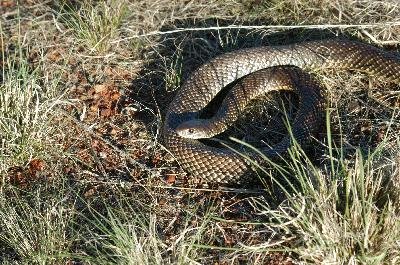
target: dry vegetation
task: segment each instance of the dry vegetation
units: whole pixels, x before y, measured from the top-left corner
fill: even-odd
[[[294,145],[286,161],[260,170],[265,181],[245,187],[219,187],[203,183],[194,177],[186,175],[161,143],[162,118],[174,92],[194,69],[217,54],[243,47],[284,43],[338,36],[361,40],[395,52],[400,42],[400,5],[399,1],[359,0],[275,0],[271,1],[249,0],[207,1],[203,0],[73,1],[0,0],[0,174],[0,264],[400,264],[400,258],[400,110],[399,86],[356,72],[315,72],[328,90],[327,124],[312,146],[305,151]],[[268,105],[257,103],[241,121],[252,125],[237,125],[231,132],[258,131],[262,121],[280,122],[279,100]],[[286,110],[292,110],[292,106],[286,101]],[[254,113],[262,113],[263,118],[255,117]]]

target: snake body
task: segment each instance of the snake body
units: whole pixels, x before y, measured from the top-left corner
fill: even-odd
[[[224,87],[238,79],[245,77],[238,85],[242,88],[234,92],[235,104],[241,105],[239,109],[248,102],[250,97],[243,90],[249,87],[249,91],[257,90],[261,87],[268,87],[268,81],[275,82],[279,81],[278,87],[286,87],[285,80],[285,75],[289,81],[287,86],[298,86],[297,91],[300,97],[300,107],[293,125],[293,133],[296,139],[300,140],[308,134],[316,130],[320,125],[321,116],[324,111],[323,99],[318,82],[308,75],[297,69],[299,68],[305,71],[325,69],[354,69],[398,83],[400,82],[400,60],[397,56],[370,45],[354,41],[333,39],[335,40],[312,41],[282,46],[269,46],[243,49],[221,55],[209,61],[201,66],[187,79],[170,104],[166,114],[163,133],[165,145],[176,158],[183,168],[193,176],[202,178],[209,182],[232,183],[241,182],[251,169],[248,160],[233,150],[226,148],[219,148],[206,145],[196,139],[182,137],[176,132],[179,126],[188,122],[199,119],[201,112]],[[287,137],[275,146],[262,150],[267,157],[271,157],[282,154],[290,145],[290,139]],[[249,151],[245,154],[251,159],[260,160],[256,152]],[[232,109],[226,108],[225,113],[228,117]],[[278,66],[295,66],[288,70]],[[278,74],[278,78],[274,77],[273,73]]]

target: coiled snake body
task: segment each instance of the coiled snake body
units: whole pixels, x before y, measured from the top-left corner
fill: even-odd
[[[240,78],[244,77],[242,81],[237,84],[238,89],[227,97],[224,109],[219,111],[225,114],[224,118],[216,118],[212,124],[203,126],[209,126],[208,131],[213,131],[220,121],[226,119],[229,126],[234,118],[229,118],[230,112],[237,112],[252,98],[262,90],[283,89],[294,87],[300,97],[300,106],[292,127],[294,137],[300,141],[321,126],[321,118],[324,111],[324,100],[318,82],[298,68],[305,70],[324,69],[330,68],[359,70],[375,76],[381,76],[393,82],[400,83],[400,59],[395,55],[366,44],[345,40],[324,40],[307,42],[283,46],[271,46],[243,49],[218,56],[200,67],[187,79],[170,104],[166,114],[164,128],[164,141],[166,146],[177,159],[184,169],[194,177],[199,177],[211,182],[233,183],[242,181],[244,176],[251,170],[249,163],[243,156],[228,148],[219,148],[206,145],[195,139],[181,137],[177,132],[178,127],[193,120],[197,121],[201,112],[214,97],[228,84]],[[279,155],[286,151],[290,144],[290,137],[285,137],[281,142],[271,148],[262,149],[263,153],[269,157]],[[245,154],[252,159],[260,161],[259,155],[250,151]],[[238,107],[229,107],[229,98],[234,100]],[[199,122],[192,123],[198,127]],[[227,127],[223,125],[217,127]]]

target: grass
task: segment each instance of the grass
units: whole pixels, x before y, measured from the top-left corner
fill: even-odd
[[[329,101],[327,128],[310,154],[295,145],[284,162],[260,169],[265,181],[263,187],[207,187],[186,176],[159,142],[160,117],[174,93],[192,70],[217,54],[241,47],[306,39],[311,36],[344,35],[387,47],[399,44],[399,3],[395,1],[270,1],[263,3],[247,0],[223,1],[92,1],[35,2],[7,6],[2,3],[5,12],[0,15],[1,79],[0,88],[0,171],[2,175],[0,186],[0,264],[340,264],[396,264],[400,262],[400,170],[399,107],[398,88],[359,73],[333,72],[316,73],[326,88]],[[264,125],[253,114],[260,113],[270,119],[280,119],[274,110],[257,103],[247,116],[254,132]],[[35,161],[45,166],[35,167]],[[251,26],[263,26],[253,30]]]
[[[95,1],[87,0],[76,4],[76,7],[66,2],[60,6],[61,10],[60,19],[68,28],[72,29],[77,40],[84,45],[91,52],[103,53],[107,52],[110,47],[110,42],[115,36],[127,11],[126,1],[118,1],[114,0],[97,2]]]
[[[118,206],[113,208],[106,206],[106,212],[103,214],[95,210],[87,220],[89,224],[87,234],[82,238],[83,242],[87,242],[89,253],[92,253],[88,259],[92,264],[162,264],[162,247],[165,247],[156,232],[155,217],[150,214],[145,217],[144,212],[136,210],[132,205],[126,204],[123,210]],[[125,203],[123,200],[119,205]]]
[[[283,188],[289,199],[276,209],[272,208],[263,200],[255,199],[253,205],[258,212],[273,220],[271,224],[276,230],[276,234],[281,234],[293,236],[289,242],[282,240],[286,244],[282,246],[297,255],[299,260],[306,263],[339,264],[396,264],[399,259],[398,253],[400,224],[398,220],[398,213],[400,205],[398,196],[391,196],[399,191],[391,185],[398,181],[396,160],[392,160],[388,163],[382,163],[379,158],[388,146],[382,145],[376,153],[365,155],[358,149],[351,161],[340,157],[340,153],[329,157],[332,163],[333,167],[328,162],[327,167],[320,169],[315,167],[300,148],[291,152],[291,158],[286,161],[288,165],[286,172],[280,179],[288,179],[287,174],[299,182],[298,188],[289,183],[280,183],[283,187],[291,186],[293,189]],[[253,246],[252,250],[264,250],[262,244],[258,249]],[[271,176],[276,181],[280,182],[276,176]],[[388,176],[388,167],[392,174]]]
[[[73,205],[65,202],[63,196],[63,191],[57,190],[50,191],[44,187],[40,187],[33,192],[29,193],[22,192],[16,189],[3,186],[0,193],[0,199],[1,209],[0,213],[1,221],[0,249],[2,254],[0,260],[3,265],[9,262],[12,264],[18,263],[23,264],[61,264],[67,261],[69,247],[72,245],[73,240],[67,233],[73,219],[74,211]]]
[[[92,264],[187,264],[194,263],[199,254],[193,246],[197,242],[201,242],[205,232],[208,222],[206,217],[199,226],[194,227],[189,224],[193,216],[190,212],[184,219],[182,230],[179,234],[173,236],[172,242],[167,243],[163,237],[163,232],[158,230],[159,220],[156,214],[152,213],[150,209],[142,208],[132,204],[128,199],[121,196],[117,206],[111,207],[104,203],[105,210],[104,213],[91,209],[91,214],[87,217],[87,231],[81,241],[86,242],[89,255],[85,259]]]
[[[50,151],[52,145],[51,140],[48,136],[55,131],[51,123],[55,106],[61,103],[61,98],[62,94],[58,87],[58,78],[52,79],[50,74],[45,73],[41,62],[43,54],[39,51],[37,64],[33,65],[28,58],[29,51],[21,46],[22,39],[19,38],[15,51],[5,54],[5,50],[4,35],[0,27],[2,58],[2,82],[0,85],[0,125],[1,127],[0,136],[2,140],[0,148],[0,172],[4,173],[6,169],[44,155]]]

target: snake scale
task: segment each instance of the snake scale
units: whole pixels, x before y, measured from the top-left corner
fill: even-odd
[[[251,170],[249,161],[232,149],[206,145],[196,138],[204,138],[185,134],[194,132],[191,126],[202,128],[208,133],[217,133],[233,122],[237,114],[229,118],[230,112],[238,112],[254,95],[262,93],[262,87],[266,90],[294,89],[299,96],[300,102],[298,111],[292,126],[294,138],[299,141],[316,131],[321,125],[321,117],[325,110],[323,97],[320,84],[311,76],[303,71],[327,69],[345,69],[358,70],[376,76],[382,77],[392,82],[400,83],[400,59],[394,54],[364,43],[349,40],[331,39],[327,40],[312,41],[280,46],[267,46],[243,49],[223,54],[214,58],[201,66],[189,76],[170,104],[166,114],[163,131],[165,145],[176,158],[182,167],[194,177],[201,178],[209,182],[230,183],[241,183]],[[243,78],[234,87],[235,91],[228,95],[223,103],[224,107],[217,113],[222,113],[226,116],[216,115],[212,123],[199,119],[201,112],[224,87],[241,78]],[[281,142],[274,146],[260,149],[268,158],[283,154],[290,145],[290,139],[287,135]],[[248,151],[246,154],[250,159],[261,162],[260,156],[254,151]],[[229,107],[229,98],[233,99],[237,107]],[[188,128],[182,128],[189,124]],[[215,131],[213,127],[219,127]]]

